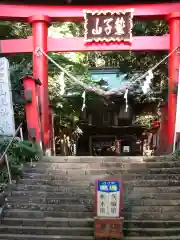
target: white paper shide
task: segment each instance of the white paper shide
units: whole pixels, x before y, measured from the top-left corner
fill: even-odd
[[[2,58],[0,58],[0,135],[6,136],[10,136],[14,135],[15,131],[14,115],[12,99],[11,85],[10,78],[9,68],[9,64],[8,60],[4,57]]]

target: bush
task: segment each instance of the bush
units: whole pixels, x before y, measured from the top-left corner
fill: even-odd
[[[37,143],[33,143],[30,141],[22,141],[21,142],[19,138],[15,138],[7,152],[7,153],[10,169],[12,177],[12,180],[16,180],[22,177],[23,166],[28,162],[34,161],[38,161],[41,158],[42,154],[41,150],[38,144]],[[0,174],[1,172],[0,179],[0,192],[4,190],[5,189],[9,181],[7,169],[5,162],[4,163],[4,159],[0,166]],[[6,138],[0,138],[0,155],[2,155],[9,143],[10,139]]]
[[[172,160],[180,160],[180,150],[176,150],[172,155]]]

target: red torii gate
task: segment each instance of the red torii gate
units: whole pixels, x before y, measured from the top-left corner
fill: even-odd
[[[138,51],[160,51],[169,50],[170,52],[175,48],[180,45],[180,3],[166,3],[162,4],[121,5],[113,6],[48,6],[12,5],[0,4],[0,20],[21,21],[25,21],[31,23],[33,36],[26,39],[6,40],[0,41],[0,49],[2,54],[27,53],[33,53],[33,72],[34,76],[40,79],[42,83],[39,94],[40,94],[42,113],[41,119],[42,125],[42,130],[44,138],[44,144],[47,145],[49,141],[49,135],[50,127],[49,122],[48,87],[48,63],[45,56],[38,57],[35,51],[39,46],[45,53],[53,51],[54,52],[66,52],[99,51],[123,51],[127,50]],[[84,41],[83,38],[67,38],[55,39],[48,37],[48,27],[51,22],[58,21],[83,21],[83,9],[96,10],[122,10],[133,7],[135,19],[145,20],[154,19],[166,19],[169,24],[169,35],[159,36],[154,36],[134,37],[132,44],[124,44],[126,43],[117,44],[113,43],[109,44],[105,44],[84,45]],[[173,52],[169,59],[169,85],[168,108],[168,144],[172,147],[173,143],[175,122],[176,104],[176,96],[174,93],[174,87],[178,80],[178,71],[180,60],[180,56]]]

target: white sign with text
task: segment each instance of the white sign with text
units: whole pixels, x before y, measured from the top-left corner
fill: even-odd
[[[10,79],[9,64],[8,60],[4,57],[2,58],[0,58],[0,135],[7,136],[13,136],[15,133],[14,110],[13,109],[12,97],[11,84]]]
[[[108,181],[100,180],[98,181],[97,192],[97,213],[98,217],[119,217],[120,203],[120,193],[121,187],[120,182],[116,181]]]

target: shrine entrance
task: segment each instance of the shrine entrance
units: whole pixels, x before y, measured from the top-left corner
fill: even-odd
[[[168,120],[167,125],[163,125],[161,129],[166,133],[168,128],[168,144],[172,150],[174,135],[176,107],[176,95],[174,90],[178,81],[178,71],[180,60],[180,55],[176,54],[176,50],[180,45],[180,12],[176,12],[180,7],[180,3],[169,3],[160,4],[151,4],[131,5],[125,6],[121,5],[115,6],[54,6],[16,5],[0,4],[0,20],[14,21],[15,20],[28,22],[32,24],[32,36],[25,39],[3,40],[0,42],[1,48],[1,52],[3,55],[23,53],[33,53],[33,77],[39,79],[42,85],[38,87],[38,95],[40,99],[41,117],[41,129],[36,107],[32,108],[27,116],[28,130],[34,128],[34,135],[38,141],[42,140],[47,149],[50,141],[51,131],[49,113],[50,112],[48,100],[48,63],[47,52],[68,52],[103,51],[168,51],[171,53],[169,59],[169,81],[168,110],[164,111],[164,115],[168,115]],[[48,36],[48,25],[56,21],[85,21],[85,38],[66,38],[54,39]],[[147,20],[152,19],[166,19],[169,25],[169,35],[157,36],[139,36],[133,37],[132,34],[133,19]],[[37,117],[28,119],[30,113]],[[39,50],[44,54],[38,54]],[[114,24],[113,31],[111,24]]]

